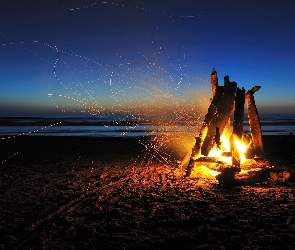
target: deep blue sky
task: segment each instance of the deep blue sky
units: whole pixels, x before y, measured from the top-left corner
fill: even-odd
[[[53,0],[47,1],[33,0],[29,1],[11,0],[0,4],[0,100],[0,116],[60,114],[63,109],[69,116],[73,110],[80,111],[86,108],[101,111],[107,108],[115,109],[128,107],[131,111],[133,107],[149,108],[154,105],[162,106],[175,104],[175,99],[188,97],[198,105],[208,106],[208,100],[211,96],[210,75],[213,67],[218,70],[219,83],[223,85],[223,77],[228,74],[231,80],[247,90],[258,84],[263,87],[254,95],[259,112],[295,113],[295,81],[294,77],[295,67],[295,17],[294,12],[295,4],[294,0],[249,0],[176,0],[114,0],[110,1],[80,0]]]

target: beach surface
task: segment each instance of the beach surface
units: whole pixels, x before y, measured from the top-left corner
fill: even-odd
[[[148,161],[145,146],[146,139],[134,138],[53,137],[25,136],[2,140],[0,156],[0,249],[181,249],[293,249],[295,245],[295,217],[294,213],[295,201],[295,135],[287,136],[263,136],[266,157],[275,172],[287,171],[292,176],[284,181],[265,181],[254,185],[224,186],[209,184],[201,186],[198,180],[174,174],[176,165],[163,162],[146,165]]]

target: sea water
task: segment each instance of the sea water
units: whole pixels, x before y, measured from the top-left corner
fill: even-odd
[[[41,117],[18,117],[0,118],[0,136],[3,138],[17,136],[79,136],[102,137],[119,137],[123,136],[128,137],[139,137],[149,135],[154,135],[160,131],[166,131],[160,126],[155,126],[148,122],[141,121],[136,125],[132,125],[132,119],[123,125],[116,125],[116,120],[125,121],[122,117],[114,116],[99,117],[99,118],[91,116],[57,116],[53,117],[45,116]],[[290,135],[295,134],[295,114],[262,114],[259,116],[263,135]],[[171,132],[185,132],[186,126],[178,124],[168,130]],[[245,117],[244,124],[244,131],[250,134],[250,129],[248,119]],[[199,131],[199,127],[195,127],[195,131]],[[201,127],[201,122],[197,125]],[[187,130],[191,131],[191,127],[186,129],[189,129]]]
[[[295,135],[295,114],[261,114],[260,116],[259,114],[260,123],[261,125],[262,135]],[[247,118],[245,118],[244,125],[244,131],[249,133],[250,131],[249,123]]]
[[[155,135],[154,131],[159,129],[159,127],[146,122],[140,122],[140,123],[129,117],[127,122],[126,117],[121,117],[117,115],[115,116],[107,116],[98,118],[94,116],[50,116],[28,117],[4,117],[0,118],[0,135],[2,138],[22,136],[76,136],[99,137],[119,137],[123,136],[128,137],[140,137],[144,135]],[[124,125],[119,124],[123,121]]]

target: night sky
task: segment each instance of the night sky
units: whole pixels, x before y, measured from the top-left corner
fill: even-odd
[[[113,0],[109,1],[81,0],[61,0],[39,1],[8,0],[0,3],[0,116],[47,115],[56,115],[84,111],[91,114],[105,110],[117,109],[148,109],[158,105],[164,107],[189,100],[202,108],[208,105],[208,100],[211,96],[210,75],[213,67],[217,70],[220,84],[223,84],[223,76],[229,75],[231,81],[236,81],[239,87],[244,87],[247,91],[257,84],[263,87],[254,95],[259,112],[288,113],[295,113],[295,28],[295,2],[291,0],[249,0]]]

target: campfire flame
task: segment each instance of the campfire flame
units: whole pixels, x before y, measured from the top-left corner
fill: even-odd
[[[229,129],[225,129],[220,139],[220,146],[215,145],[211,150],[208,156],[210,158],[214,158],[218,162],[222,162],[223,165],[226,165],[231,166],[232,164],[231,150],[230,143],[230,137],[231,137]],[[214,170],[202,164],[198,166],[198,162],[196,162],[194,167],[193,172],[191,175],[192,177],[197,175],[196,172],[204,176],[210,176],[214,177],[221,173],[220,171]],[[234,146],[238,151],[240,155],[241,163],[244,163],[246,160],[246,152],[248,148],[250,143],[246,143],[241,139],[240,139],[235,136],[233,136]],[[200,157],[204,157],[206,156],[202,156]]]
[[[215,145],[211,150],[208,156],[208,157],[217,158],[217,160],[226,164],[232,165],[231,151],[230,140],[230,131],[226,128],[220,139],[220,146]],[[241,139],[235,136],[233,136],[234,146],[236,148],[240,155],[241,163],[245,162],[246,160],[246,152],[250,144],[251,143],[246,143]]]
[[[241,163],[242,163],[246,161],[246,154],[245,156],[248,147],[249,145],[250,144],[246,145],[242,140],[240,140],[236,137],[234,137],[234,142],[235,148],[239,151],[240,155],[240,159]]]
[[[231,157],[227,157],[229,156],[222,154],[225,152],[230,152],[230,145],[229,134],[227,130],[225,130],[220,139],[220,145],[219,147],[216,145],[212,148],[208,156],[211,157],[217,158],[219,162],[220,161],[221,161],[225,163],[231,164]]]

